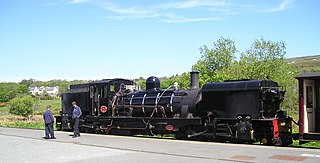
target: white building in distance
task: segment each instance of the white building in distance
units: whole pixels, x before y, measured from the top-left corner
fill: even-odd
[[[57,96],[59,92],[59,88],[58,86],[52,87],[48,87],[42,86],[40,87],[29,87],[29,92],[33,95],[44,95],[46,93],[51,96]]]

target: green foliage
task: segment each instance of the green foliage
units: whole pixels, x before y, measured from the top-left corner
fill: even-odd
[[[190,74],[187,72],[182,73],[177,79],[177,83],[178,82],[180,88],[182,88],[186,89],[190,88]]]
[[[314,148],[320,148],[320,142],[310,142],[300,145],[298,140],[294,140],[292,144],[290,146],[295,147],[299,147]]]
[[[161,88],[166,89],[172,87],[175,82],[177,82],[180,89],[181,88],[188,89],[190,86],[190,74],[187,72],[186,72],[179,75],[172,76],[168,78],[166,77],[160,78],[161,83],[160,86]]]
[[[177,82],[178,76],[172,76],[168,78],[166,77],[160,78],[160,83],[161,81],[160,86],[161,88],[165,89],[170,88],[173,84],[173,83]]]
[[[20,83],[21,85],[25,85],[26,87],[30,87],[34,84],[35,80],[33,79],[28,79],[30,80],[23,79]]]
[[[21,88],[20,89],[19,84],[15,83],[0,83],[0,102],[7,102],[11,99],[15,97],[19,92],[24,92],[23,87]]]
[[[10,100],[9,112],[12,114],[25,116],[26,117],[31,115],[33,110],[32,109],[32,108],[34,101],[32,97],[28,95],[28,96],[19,97],[13,98],[15,99]]]
[[[262,38],[255,40],[250,49],[246,50],[246,52],[242,53],[240,60],[237,64],[242,72],[237,76],[241,75],[241,77],[251,79],[266,79],[268,76],[271,80],[279,72],[282,76],[283,74],[282,70],[290,67],[285,61],[284,56],[286,52],[285,51],[286,46],[284,42],[276,42],[266,41]]]
[[[142,77],[138,78],[140,79],[135,79],[135,82],[139,85],[141,89],[145,90],[146,88],[146,79],[145,79]]]
[[[205,83],[212,81],[221,81],[222,79],[220,75],[217,72],[227,68],[232,65],[235,59],[235,54],[237,51],[234,41],[228,38],[224,38],[222,37],[213,43],[213,47],[214,48],[210,49],[205,45],[203,45],[200,49],[200,53],[202,54],[201,59],[197,61],[197,63],[193,65],[192,69],[200,72],[200,85],[202,85]]]

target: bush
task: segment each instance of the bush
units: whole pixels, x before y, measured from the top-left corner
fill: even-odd
[[[34,101],[32,97],[29,95],[27,96],[19,97],[13,98],[15,99],[10,100],[9,112],[12,114],[24,116],[26,117],[32,115],[32,113],[33,109],[32,109]]]
[[[6,102],[0,102],[0,107],[4,107],[8,104]]]

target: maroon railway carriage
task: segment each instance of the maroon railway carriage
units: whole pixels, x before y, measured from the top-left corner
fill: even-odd
[[[295,78],[298,79],[299,85],[299,123],[298,121],[299,127],[299,136],[300,144],[311,141],[320,141],[320,73],[319,72],[315,73],[306,73],[300,74]]]

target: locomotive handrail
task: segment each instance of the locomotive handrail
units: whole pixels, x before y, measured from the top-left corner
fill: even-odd
[[[150,114],[150,118],[153,117],[155,111],[156,113],[157,109],[158,108],[159,108],[161,112],[164,116],[165,118],[166,116],[166,115],[164,107],[160,105],[141,105],[143,106],[139,105],[116,105],[113,107],[128,107],[130,108],[141,107],[154,108],[154,111],[153,109],[151,116]]]
[[[145,115],[144,103],[145,105],[145,99],[147,95],[147,93],[145,93],[142,100],[141,105],[142,103],[142,110]],[[132,107],[131,105],[130,107]]]
[[[299,126],[299,120],[297,123],[292,117],[288,116],[288,119],[289,117],[291,121],[298,126]]]
[[[157,107],[162,108],[160,107],[164,107],[160,105],[116,105],[114,106],[123,107],[142,107],[142,106],[150,108]]]

